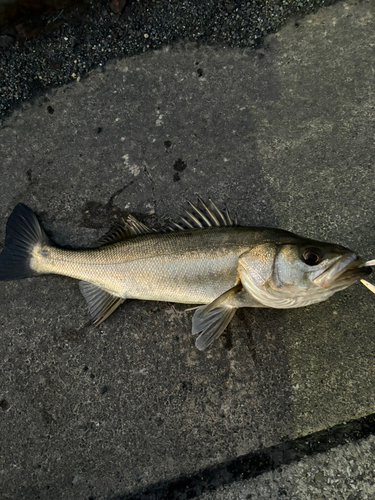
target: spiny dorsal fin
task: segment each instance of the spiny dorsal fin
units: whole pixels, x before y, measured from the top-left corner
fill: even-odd
[[[165,229],[160,232],[175,231],[180,231],[198,228],[232,226],[237,224],[237,218],[232,219],[227,206],[223,212],[218,208],[214,202],[209,198],[212,209],[204,202],[200,196],[197,196],[198,200],[202,206],[201,208],[187,200],[193,211],[186,211],[186,216],[179,216],[181,220],[180,224],[171,220]],[[149,228],[138,220],[133,216],[129,214],[123,221],[115,226],[90,247],[94,248],[115,243],[131,237],[137,236],[142,234],[155,233],[155,230]]]
[[[232,226],[237,224],[237,219],[232,219],[227,207],[225,207],[225,211],[221,211],[211,199],[209,199],[211,206],[211,208],[204,202],[200,196],[198,196],[198,200],[203,208],[198,207],[188,200],[187,200],[193,211],[186,211],[186,216],[179,216],[182,223],[170,222],[166,230],[173,231],[178,231],[197,228],[215,227]]]
[[[129,214],[126,219],[122,219],[122,223],[118,223],[112,228],[96,242],[90,247],[95,248],[102,246],[115,243],[131,237],[137,236],[142,234],[153,233],[154,231],[146,226],[142,223],[137,220],[136,218]]]
[[[99,326],[115,309],[124,302],[123,298],[115,296],[108,292],[88,282],[80,281],[79,284],[80,289],[88,305],[91,318],[91,323],[95,326]]]

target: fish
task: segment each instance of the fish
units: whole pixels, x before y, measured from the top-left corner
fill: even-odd
[[[203,351],[222,334],[238,309],[243,307],[287,309],[302,307],[321,302],[358,281],[368,283],[364,278],[371,273],[371,266],[375,261],[366,261],[350,249],[337,244],[317,241],[277,228],[241,226],[230,214],[227,208],[221,211],[211,199],[207,204],[199,197],[195,205],[189,201],[191,208],[178,222],[171,222],[166,230],[158,231],[151,229],[130,214],[90,247],[74,249],[57,246],[47,235],[34,212],[22,202],[16,206],[7,221],[4,247],[0,256],[0,282],[47,274],[63,275],[79,280],[79,287],[87,303],[92,325],[99,326],[127,299],[163,301],[195,305],[192,321],[192,334],[197,335],[195,346]]]

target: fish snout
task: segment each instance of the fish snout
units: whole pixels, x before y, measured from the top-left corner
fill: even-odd
[[[351,253],[334,262],[330,267],[316,277],[313,281],[317,285],[324,288],[328,288],[332,285],[335,285],[344,281],[349,281],[353,282],[367,275],[371,274],[371,268],[367,266],[363,266],[364,260],[353,253]]]

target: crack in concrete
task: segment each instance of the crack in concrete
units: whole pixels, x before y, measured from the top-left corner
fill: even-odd
[[[107,204],[108,207],[113,207],[113,203],[115,198],[119,195],[126,189],[132,185],[135,181],[133,180],[127,184],[113,193],[110,198]]]

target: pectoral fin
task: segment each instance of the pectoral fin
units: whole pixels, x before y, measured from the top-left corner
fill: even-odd
[[[114,312],[117,308],[120,305],[124,302],[123,298],[115,296],[108,292],[90,283],[84,281],[80,281],[79,285],[81,292],[86,300],[88,305],[92,323],[96,326],[98,326]]]
[[[242,285],[237,285],[220,296],[211,303],[207,305],[200,306],[196,311],[193,317],[192,326],[192,334],[194,335],[199,334],[195,344],[199,350],[204,350],[217,338],[221,335],[233,317],[237,308],[234,298],[242,289]]]

